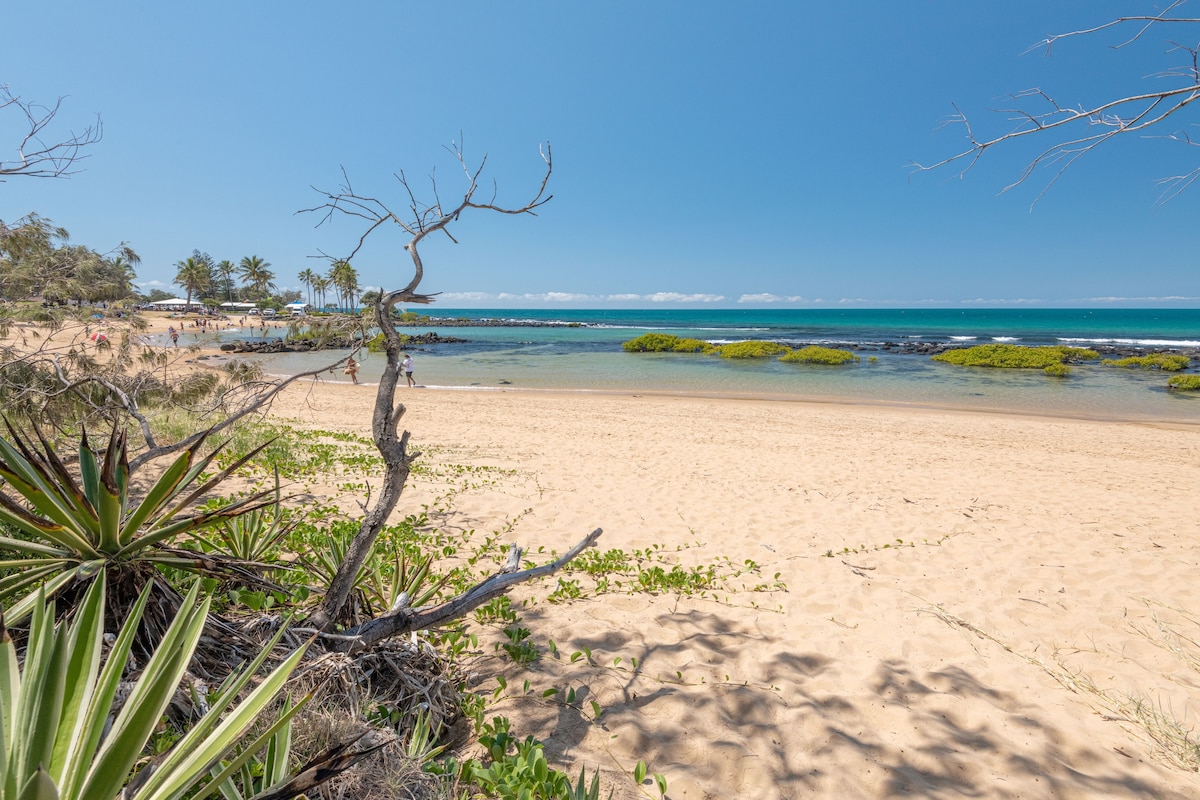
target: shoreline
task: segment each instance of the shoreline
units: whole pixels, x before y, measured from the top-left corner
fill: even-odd
[[[637,398],[641,397],[794,404],[823,407],[839,407],[955,414],[971,414],[1118,424],[1141,424],[1159,426],[1176,426],[1184,430],[1200,430],[1200,419],[1126,415],[1122,416],[960,405],[945,403],[892,401],[880,399],[791,395],[764,393],[745,393],[710,391],[684,391],[661,389],[636,390],[623,389],[558,387],[483,386],[419,385],[415,389],[435,393],[521,394],[572,397],[589,396]],[[298,383],[374,390],[379,383],[360,380],[357,384],[336,379],[330,380],[318,376],[302,379]],[[397,391],[401,402],[409,390],[401,385]],[[282,373],[266,373],[268,377],[279,379],[291,377]],[[207,363],[206,368],[217,368]]]

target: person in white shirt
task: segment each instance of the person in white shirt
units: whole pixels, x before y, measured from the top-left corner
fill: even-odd
[[[407,380],[407,384],[409,388],[416,386],[413,376],[414,362],[412,358],[409,354],[405,353],[402,362],[402,368]]]

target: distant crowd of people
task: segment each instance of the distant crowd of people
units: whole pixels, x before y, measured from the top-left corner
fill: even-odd
[[[413,388],[417,386],[414,376],[414,360],[409,353],[403,353],[401,365],[408,387]],[[360,370],[360,363],[352,355],[347,360],[342,374],[348,375],[354,384],[358,384],[357,376]],[[180,322],[181,328],[186,327],[196,328],[199,333],[208,333],[211,322],[204,317],[197,320]],[[214,330],[230,329],[235,327],[233,323],[223,316],[218,320],[213,320],[211,324]],[[181,331],[172,324],[168,326],[167,335],[173,347],[178,347],[178,342]],[[91,339],[99,344],[107,341],[107,337],[102,331],[92,335]],[[264,331],[268,328],[266,320],[261,319],[258,326]],[[240,327],[246,327],[246,317],[242,317],[237,321]],[[278,329],[280,325],[271,325],[272,328]]]

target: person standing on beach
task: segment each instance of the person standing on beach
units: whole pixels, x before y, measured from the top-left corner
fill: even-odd
[[[355,359],[351,356],[349,357],[345,368],[344,373],[350,376],[354,384],[358,383],[357,378],[357,374],[359,370],[359,366]]]
[[[413,376],[414,362],[412,358],[409,354],[405,353],[402,363],[402,368],[406,376],[408,388],[412,388],[416,385]]]
[[[174,346],[178,347],[177,346],[178,339],[179,335],[177,330],[173,326],[169,326],[168,330],[168,334]]]

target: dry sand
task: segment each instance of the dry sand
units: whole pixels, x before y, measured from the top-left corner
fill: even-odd
[[[570,686],[605,709],[598,726],[554,704],[510,701],[498,709],[515,720],[516,733],[541,737],[562,762],[602,767],[621,798],[638,796],[629,779],[615,775],[642,759],[668,779],[670,798],[923,797],[1188,797],[1200,794],[1197,775],[1167,765],[1145,727],[1128,719],[1130,695],[1186,725],[1200,717],[1196,645],[1173,654],[1155,619],[1192,635],[1200,633],[1185,615],[1199,605],[1200,427],[1080,421],[1003,415],[707,398],[402,389],[407,427],[432,461],[513,469],[499,485],[460,496],[457,523],[493,531],[518,518],[511,540],[562,549],[598,525],[605,529],[600,546],[628,551],[661,543],[683,566],[752,559],[762,574],[733,580],[734,588],[780,577],[786,592],[727,591],[714,598],[612,593],[560,605],[544,602],[553,582],[521,589],[514,597],[538,600],[521,613],[538,645],[555,640],[560,658],[546,654],[527,671],[496,661],[514,686],[528,677],[535,691]],[[368,434],[374,388],[337,382],[288,391],[272,413],[305,425]],[[431,501],[433,489],[416,482],[401,503],[401,515]],[[567,657],[585,645],[593,650],[594,667]]]
[[[541,737],[561,765],[599,767],[619,798],[642,796],[627,775],[639,758],[667,778],[670,798],[926,797],[947,798],[1196,797],[1200,776],[1175,766],[1154,733],[1163,719],[1189,726],[1200,717],[1200,644],[1192,614],[1200,605],[1200,426],[1102,422],[977,413],[672,396],[400,389],[408,410],[403,422],[427,463],[501,467],[499,483],[463,492],[446,524],[493,532],[516,520],[507,540],[562,550],[596,526],[605,528],[600,547],[628,551],[659,545],[683,567],[752,559],[762,576],[741,576],[714,597],[611,593],[559,605],[544,601],[553,580],[513,592],[537,646],[558,645],[525,671],[497,658],[480,672],[505,672],[512,688],[530,679],[531,698],[500,703],[517,734]],[[335,375],[323,382],[293,387],[274,403],[272,414],[304,426],[369,435],[374,389]],[[417,512],[446,488],[414,478],[396,514]],[[576,688],[584,714],[535,699],[550,687]],[[778,574],[787,591],[752,591]],[[598,725],[585,721],[591,699],[604,709]],[[568,657],[590,647],[593,665]]]

